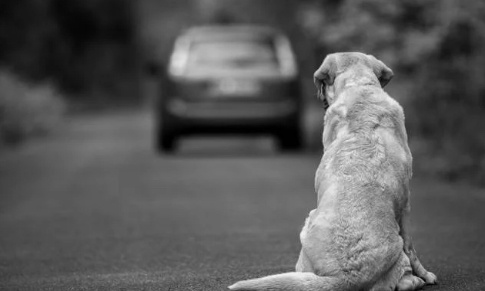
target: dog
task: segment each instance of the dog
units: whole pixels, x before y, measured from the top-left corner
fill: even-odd
[[[315,190],[317,194],[317,208],[310,211],[300,235],[302,247],[296,266],[297,271],[237,282],[228,288],[232,290],[300,290],[304,291],[347,290],[416,290],[427,284],[437,284],[437,277],[422,266],[415,252],[409,232],[410,195],[409,183],[412,175],[412,156],[408,146],[402,107],[382,89],[393,77],[393,71],[373,56],[355,52],[329,54],[314,74],[314,81],[320,98],[329,105],[324,117],[323,145],[324,152],[315,176]]]

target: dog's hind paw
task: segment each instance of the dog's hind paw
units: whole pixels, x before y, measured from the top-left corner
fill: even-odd
[[[425,280],[426,284],[437,284],[438,282],[437,276],[433,273],[431,272],[427,272],[425,276],[422,278]]]
[[[422,279],[413,275],[409,274],[403,276],[396,287],[396,290],[401,291],[408,291],[415,290],[419,289],[425,285],[425,281]]]

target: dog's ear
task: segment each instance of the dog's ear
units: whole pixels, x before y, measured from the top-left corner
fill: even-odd
[[[392,70],[384,64],[384,63],[373,56],[371,55],[367,55],[370,57],[373,70],[376,76],[377,76],[381,86],[383,88],[387,85],[394,75]]]
[[[317,89],[317,94],[320,99],[324,102],[325,107],[328,107],[328,101],[325,95],[325,86],[333,85],[336,75],[337,66],[335,56],[333,55],[327,55],[322,64],[314,73],[314,82]]]
[[[380,76],[378,76],[378,78],[382,88],[384,88],[389,82],[393,77],[394,75],[393,71],[388,67],[381,61],[377,61],[380,63]]]

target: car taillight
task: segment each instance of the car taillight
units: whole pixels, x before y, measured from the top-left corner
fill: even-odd
[[[297,66],[293,52],[289,40],[285,37],[281,36],[276,38],[276,51],[280,65],[281,74],[283,77],[292,78],[296,77],[298,73]]]

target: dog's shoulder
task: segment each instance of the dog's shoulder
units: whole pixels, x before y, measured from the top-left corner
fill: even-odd
[[[390,118],[396,121],[404,120],[404,114],[403,109],[399,103],[380,88],[370,87],[365,87],[363,88],[353,88],[342,93],[342,94],[334,104],[328,108],[324,118],[324,125],[326,126],[336,121],[340,122],[347,121],[347,122],[364,120],[369,121],[375,120],[377,122],[391,122],[391,120],[381,120],[384,118]]]
[[[324,117],[324,124],[323,141],[325,148],[336,139],[338,133],[343,134],[347,132],[347,130],[343,128],[347,126],[347,117],[348,105],[341,102],[339,102],[329,107]]]
[[[352,96],[347,103],[347,119],[354,121],[356,126],[362,126],[364,121],[368,125],[384,127],[395,127],[400,125],[404,119],[404,114],[402,106],[397,101],[391,97],[383,90],[379,88],[365,88],[352,95]]]

